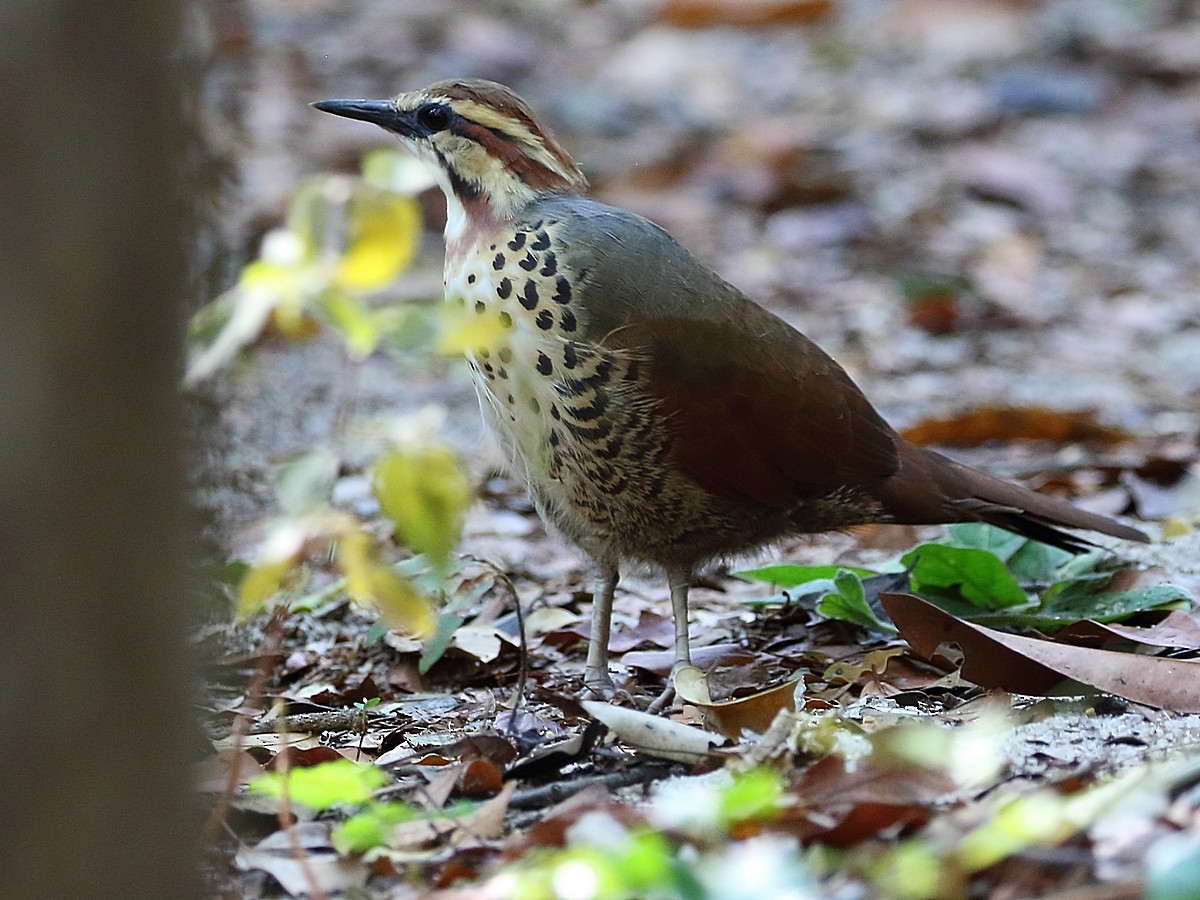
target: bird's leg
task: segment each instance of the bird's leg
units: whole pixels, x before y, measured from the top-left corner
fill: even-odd
[[[656,713],[667,707],[673,700],[675,695],[674,676],[682,666],[691,666],[688,620],[688,596],[692,575],[691,569],[668,569],[667,573],[672,607],[675,633],[674,660],[670,677],[664,690],[647,708],[647,713]]]
[[[617,565],[612,563],[601,563],[599,590],[594,594],[593,601],[591,629],[584,678],[585,693],[603,699],[611,699],[615,693],[615,686],[608,672],[608,649],[610,633],[612,608],[619,573]]]
[[[688,620],[688,594],[693,572],[689,569],[671,569],[667,571],[674,622],[675,636],[673,674],[681,667],[691,665]]]

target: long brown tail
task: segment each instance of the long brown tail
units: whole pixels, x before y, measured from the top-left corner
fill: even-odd
[[[1088,530],[1136,542],[1150,542],[1146,534],[1111,518],[1082,510],[1065,501],[1038,493],[960,464],[936,452],[900,440],[898,444],[900,470],[880,485],[876,495],[895,522],[903,524],[942,524],[958,522],[982,521],[1030,538],[1074,552],[1084,552],[1095,544],[1062,530],[1061,527]]]

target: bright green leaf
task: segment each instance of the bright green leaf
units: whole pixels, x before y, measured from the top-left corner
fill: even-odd
[[[772,770],[760,767],[736,775],[731,784],[722,791],[720,799],[720,818],[725,828],[743,822],[772,818],[780,812],[783,795],[783,786],[780,776]]]
[[[384,803],[372,803],[334,828],[331,835],[331,842],[339,854],[360,853],[385,844],[394,827],[417,818],[416,812],[405,804],[397,802]]]
[[[941,544],[927,543],[914,548],[902,557],[902,562],[911,569],[911,585],[913,592],[918,594],[931,589],[935,595],[949,591],[956,591],[972,604],[987,609],[1008,608],[1027,604],[1030,600],[1000,559],[986,550],[952,547]]]
[[[618,852],[616,863],[627,889],[639,893],[661,889],[673,880],[673,868],[674,850],[664,835],[656,831],[642,830],[630,834],[626,843]]]
[[[827,618],[850,622],[872,631],[888,634],[896,634],[895,626],[881,620],[866,601],[863,583],[859,576],[853,571],[842,569],[837,572],[833,582],[834,590],[822,597],[816,606],[816,611]]]
[[[819,579],[832,579],[841,571],[851,572],[862,577],[866,577],[874,573],[870,570],[855,567],[832,565],[820,565],[808,566],[785,563],[734,572],[738,576],[768,583],[784,589],[792,588]]]
[[[342,759],[306,767],[291,768],[287,774],[287,789],[291,801],[318,811],[338,805],[352,805],[367,802],[374,791],[386,785],[390,779],[386,772],[379,768]],[[284,787],[283,776],[275,771],[254,779],[250,785],[251,789],[275,797],[282,797]]]

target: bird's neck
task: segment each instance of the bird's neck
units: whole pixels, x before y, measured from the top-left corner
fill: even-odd
[[[478,245],[491,241],[491,236],[508,226],[514,226],[526,208],[542,197],[541,193],[527,189],[513,189],[499,193],[486,193],[469,190],[460,190],[461,184],[455,183],[446,175],[439,179],[446,199],[447,215],[444,236],[448,258],[458,258],[468,253]]]

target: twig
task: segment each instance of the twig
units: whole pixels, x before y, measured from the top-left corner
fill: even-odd
[[[277,819],[287,838],[292,855],[310,889],[309,896],[315,900],[328,900],[328,895],[323,891],[311,866],[304,848],[300,843],[294,827],[299,819],[294,815],[290,797],[290,760],[287,750],[287,732],[286,727],[279,732],[283,737],[283,746],[274,758],[277,763],[277,771],[280,776],[281,793]]]
[[[244,748],[244,740],[249,729],[250,717],[240,714],[235,717],[232,732],[232,755],[235,762],[231,767],[224,787],[199,835],[200,848],[207,847],[214,839],[217,832],[226,822],[239,781],[241,754]],[[282,626],[288,613],[284,604],[275,607],[265,627],[265,650],[260,654],[246,691],[246,705],[255,707],[263,695],[270,664],[281,650],[283,637]]]

